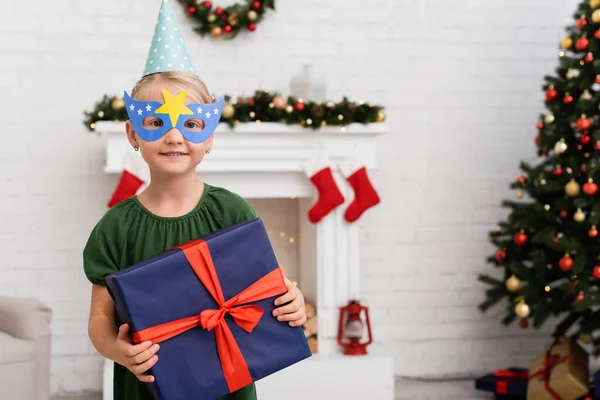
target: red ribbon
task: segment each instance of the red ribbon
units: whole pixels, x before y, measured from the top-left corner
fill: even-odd
[[[510,370],[499,370],[494,372],[494,376],[502,379],[496,383],[496,394],[507,395],[508,393],[508,385],[511,381],[516,380],[523,380],[528,379],[529,375],[527,370],[519,372],[517,372]]]
[[[264,312],[261,308],[255,305],[242,305],[264,299],[283,293],[287,290],[281,267],[269,273],[226,302],[223,293],[209,249],[205,241],[201,240],[196,240],[177,247],[182,250],[194,271],[206,289],[219,305],[219,309],[205,310],[197,315],[165,323],[133,333],[133,340],[137,343],[148,341],[159,343],[182,333],[197,326],[210,331],[214,329],[217,348],[224,376],[230,392],[238,390],[252,383],[250,372],[239,347],[224,318],[225,314],[229,313],[236,324],[243,328],[246,332],[251,333],[260,320]]]
[[[556,366],[572,358],[575,362],[576,365],[583,369],[585,368],[577,359],[573,358],[573,354],[568,354],[564,356],[559,358],[559,356],[551,354],[551,352],[554,347],[558,342],[555,341],[550,348],[546,351],[544,365],[541,369],[534,374],[529,377],[532,379],[539,376],[539,379],[544,381],[544,386],[546,391],[556,400],[564,400],[550,385],[550,377],[552,369]]]

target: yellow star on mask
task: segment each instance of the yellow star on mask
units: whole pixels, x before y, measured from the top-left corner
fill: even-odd
[[[187,107],[184,103],[188,92],[185,90],[176,96],[172,96],[166,89],[162,89],[162,93],[165,100],[165,103],[154,112],[157,114],[169,114],[171,122],[173,127],[177,126],[176,125],[180,115],[193,115],[193,111]]]

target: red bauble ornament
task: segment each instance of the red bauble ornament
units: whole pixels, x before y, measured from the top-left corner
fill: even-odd
[[[584,296],[583,292],[580,292],[575,299],[576,301],[580,301],[584,300]]]
[[[559,215],[560,215],[561,218],[567,218],[568,214],[569,213],[565,210],[562,210]]]
[[[521,175],[516,179],[517,184],[518,183],[525,183],[526,179],[525,176]]]
[[[544,123],[540,121],[541,122],[538,122],[536,126],[537,126],[538,129],[542,129],[544,127]]]
[[[212,3],[209,1],[204,1],[202,4],[204,8],[211,9],[212,7]]]
[[[535,136],[534,141],[536,145],[539,145],[540,144],[540,140],[541,138],[539,134]]]
[[[578,39],[576,42],[576,49],[580,51],[586,50],[587,49],[589,44],[589,40],[586,38],[585,37]]]
[[[600,74],[598,75],[597,75],[595,79],[595,83],[600,83]]]
[[[562,271],[567,272],[571,271],[573,265],[573,261],[571,257],[568,255],[563,256],[559,261],[559,267]]]
[[[595,265],[593,269],[593,274],[591,275],[595,276],[593,277],[600,280],[600,265]]]
[[[561,176],[563,173],[563,171],[561,167],[556,167],[553,171],[553,175],[556,176]]]
[[[195,14],[197,10],[196,7],[192,6],[187,9],[187,13],[190,15],[194,15]]]
[[[255,101],[254,98],[250,98],[248,102],[248,104],[251,108],[252,107],[255,105]]]
[[[573,96],[572,96],[568,94],[566,95],[565,96],[563,100],[565,104],[571,104],[569,103],[573,102]]]
[[[588,23],[587,19],[584,17],[580,17],[582,18],[577,19],[576,24],[576,28],[579,30],[581,30],[582,27],[587,25]]]
[[[577,129],[581,131],[586,131],[590,128],[592,123],[590,119],[583,117],[582,117],[577,120],[576,125]]]
[[[594,34],[594,36],[595,38],[600,40],[600,30],[597,30]]]
[[[251,31],[255,31],[256,27],[256,23],[252,22],[251,21],[248,25],[248,30]]]
[[[519,325],[522,329],[526,329],[528,326],[528,321],[525,319],[521,319],[519,323]]]
[[[600,141],[598,142],[596,142],[595,147],[594,146],[595,150],[600,151]]]
[[[588,63],[592,63],[594,61],[594,57],[592,53],[587,53],[589,54],[585,57],[585,61]]]
[[[593,226],[589,229],[588,234],[591,238],[594,238],[598,236],[598,231],[596,227],[594,226]]]
[[[502,262],[506,257],[506,251],[499,249],[496,253],[496,259],[498,262]]]
[[[215,14],[217,15],[221,15],[224,11],[225,10],[221,7],[217,7],[215,10]]]
[[[516,234],[515,233],[514,240],[515,244],[521,246],[525,245],[528,239],[527,235],[525,234],[526,233],[520,232]]]
[[[591,139],[592,138],[588,135],[583,135],[580,140],[583,145],[586,145],[590,143]]]
[[[298,101],[297,101],[294,106],[295,110],[298,111],[303,111],[305,109],[305,105],[304,102]]]
[[[551,87],[552,88],[547,89],[545,95],[546,101],[551,101],[557,98],[558,94],[557,90]]]
[[[257,11],[260,10],[261,6],[261,5],[260,1],[256,1],[252,2],[251,8]]]
[[[229,33],[232,31],[232,26],[228,24],[229,25],[227,25],[223,28],[224,32]]]
[[[598,190],[598,185],[593,182],[588,182],[583,185],[583,192],[588,195],[591,196],[595,195],[596,194]]]

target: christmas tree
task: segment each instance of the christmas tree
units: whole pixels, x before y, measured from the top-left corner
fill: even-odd
[[[600,181],[600,0],[587,0],[581,3],[573,17],[575,22],[566,28],[567,35],[560,44],[559,64],[553,75],[545,76],[543,85],[545,110],[538,118],[536,140],[538,161],[534,163],[520,162],[522,174],[510,185],[519,200],[506,200],[502,204],[510,210],[507,220],[500,222],[496,229],[490,233],[490,241],[497,248],[495,254],[489,256],[488,261],[495,268],[503,269],[503,279],[498,279],[490,274],[481,274],[478,279],[487,285],[486,300],[478,306],[483,311],[504,300],[508,300],[506,312],[502,322],[506,325],[519,321],[522,328],[532,327],[539,328],[552,316],[560,319],[553,333],[554,338],[569,337],[578,338],[586,342],[592,341],[593,333],[600,329],[600,241],[597,231],[600,226],[600,196],[596,182]],[[600,351],[600,338],[596,338],[592,344],[597,355]]]

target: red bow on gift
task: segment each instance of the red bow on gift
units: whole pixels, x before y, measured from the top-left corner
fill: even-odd
[[[545,355],[544,366],[538,371],[534,374],[530,376],[530,379],[537,378],[544,381],[544,386],[547,392],[556,400],[565,400],[550,386],[550,378],[552,369],[556,366],[572,358],[575,362],[576,365],[583,369],[584,367],[580,364],[578,360],[574,358],[572,354],[568,354],[564,356],[559,358],[559,355],[550,354],[555,345],[559,342],[555,341],[546,352]]]
[[[517,372],[510,370],[499,370],[494,372],[493,376],[500,378],[504,378],[503,380],[496,382],[496,394],[507,395],[508,393],[508,385],[511,381],[516,380],[523,380],[528,379],[529,375],[527,370],[519,372]]]
[[[236,324],[243,328],[246,332],[251,333],[260,320],[264,312],[259,306],[242,304],[253,302],[281,294],[287,290],[281,267],[272,271],[226,302],[207,243],[202,240],[196,240],[177,247],[183,251],[191,266],[203,285],[219,305],[220,309],[204,310],[198,315],[169,322],[133,333],[133,339],[137,344],[147,340],[153,343],[159,343],[184,332],[197,326],[210,331],[214,329],[217,348],[225,379],[231,393],[250,384],[252,380],[248,366],[234,337],[224,318],[225,314],[230,314]]]

